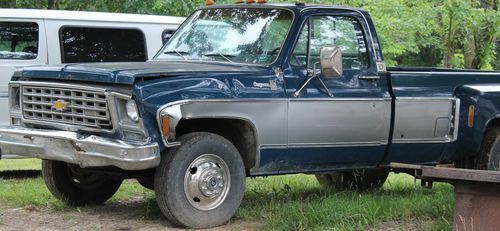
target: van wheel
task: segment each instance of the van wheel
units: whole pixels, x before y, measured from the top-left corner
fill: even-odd
[[[482,143],[479,155],[475,158],[474,165],[474,169],[481,170],[491,170],[496,171],[500,170],[500,128],[494,128],[486,132],[485,136]]]
[[[66,163],[52,160],[42,160],[42,174],[45,182],[50,192],[57,198],[72,206],[93,205],[102,204],[114,195],[119,188],[123,180],[111,178],[106,175],[82,172],[79,167],[73,167]]]
[[[326,174],[317,174],[315,175],[320,184],[325,187],[332,188],[338,190],[354,190],[361,191],[370,190],[382,187],[388,176],[389,171],[386,169],[376,169],[372,170],[366,170],[344,171],[339,171]]]
[[[209,228],[224,224],[234,215],[243,198],[245,182],[245,171],[243,162],[237,149],[227,139],[215,134],[203,132],[198,132],[185,135],[180,138],[181,146],[169,149],[163,154],[160,164],[156,169],[154,183],[157,203],[163,214],[173,223],[180,226],[192,228]]]

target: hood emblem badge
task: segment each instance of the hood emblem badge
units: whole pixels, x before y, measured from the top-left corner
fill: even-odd
[[[68,106],[69,102],[66,101],[62,99],[57,99],[59,100],[54,101],[52,105],[52,109],[55,109],[57,111],[61,111],[59,112],[65,111],[69,109],[67,106]]]

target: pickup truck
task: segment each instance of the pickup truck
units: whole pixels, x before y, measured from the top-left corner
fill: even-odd
[[[216,5],[201,7],[187,19],[151,62],[72,64],[58,66],[26,67],[15,72],[10,83],[10,110],[12,125],[0,128],[0,146],[2,155],[14,154],[41,158],[43,176],[47,186],[54,195],[72,205],[98,204],[106,201],[115,193],[124,179],[135,178],[144,186],[154,190],[159,208],[173,224],[193,228],[205,228],[221,225],[231,218],[242,201],[246,177],[300,173],[315,174],[322,185],[343,189],[365,190],[380,187],[388,176],[390,162],[430,165],[452,163],[469,168],[498,170],[500,157],[500,73],[463,70],[449,70],[430,68],[386,68],[375,28],[368,12],[354,8],[328,5],[243,3],[231,5]]]

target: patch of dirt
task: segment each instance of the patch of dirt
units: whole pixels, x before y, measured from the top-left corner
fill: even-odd
[[[44,207],[6,208],[0,207],[0,231],[12,231],[31,230],[36,231],[41,230],[62,231],[85,230],[112,230],[116,231],[165,230],[183,230],[172,226],[164,217],[154,218],[148,218],[142,217],[144,214],[144,201],[137,202],[109,202],[103,206],[82,208],[79,212],[77,209],[71,209],[67,211],[56,212]],[[218,231],[233,230],[244,231],[259,230],[260,224],[256,222],[252,222],[237,220],[223,226],[206,230],[213,231]]]
[[[369,231],[398,231],[402,230],[409,231],[422,231],[431,230],[434,224],[435,223],[431,220],[413,219],[405,219],[401,220],[391,221],[386,221],[379,224],[375,227],[370,229],[367,230]]]

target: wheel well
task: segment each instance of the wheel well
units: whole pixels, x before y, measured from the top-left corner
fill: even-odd
[[[481,137],[480,143],[476,150],[471,154],[463,157],[463,159],[459,159],[454,161],[456,167],[472,169],[475,168],[475,159],[479,157],[480,157],[482,149],[487,143],[486,135],[493,129],[500,127],[500,118],[495,118],[488,122],[488,123],[485,128]]]
[[[253,168],[256,162],[257,144],[256,134],[252,125],[247,121],[236,119],[221,119],[212,118],[208,119],[190,119],[188,120],[182,119],[176,127],[176,138],[188,133],[195,132],[208,132],[217,134],[229,140],[239,151],[244,163],[247,174],[248,175],[250,169]]]
[[[500,118],[496,118],[492,120],[488,123],[484,132],[486,133],[490,130],[496,127],[500,127]]]

